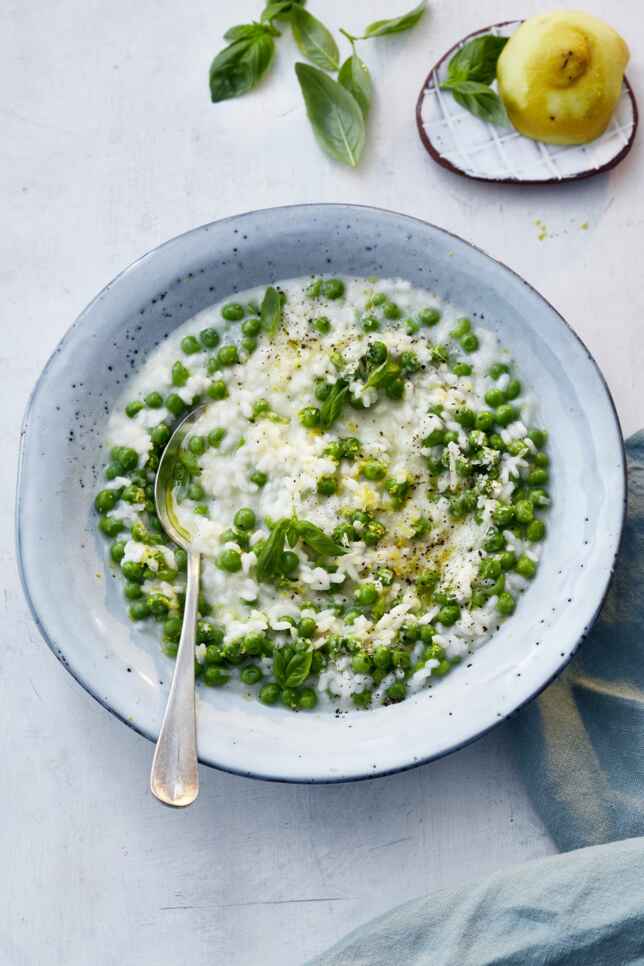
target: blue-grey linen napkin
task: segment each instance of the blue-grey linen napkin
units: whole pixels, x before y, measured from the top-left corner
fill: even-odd
[[[498,873],[484,881],[413,900],[362,926],[310,963],[314,966],[542,966],[644,966],[644,431],[627,440],[629,508],[618,565],[598,621],[569,667],[543,694],[507,723],[522,774],[536,807],[563,854]]]

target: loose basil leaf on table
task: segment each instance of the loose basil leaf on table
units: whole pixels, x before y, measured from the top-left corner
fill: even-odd
[[[355,51],[351,56],[347,58],[341,67],[338,76],[338,80],[353,96],[357,102],[366,121],[370,107],[373,89],[370,73],[367,66]]]
[[[454,79],[450,81],[449,77],[446,82],[442,83],[441,88],[451,91],[454,98],[459,104],[471,113],[483,120],[496,125],[504,126],[510,124],[504,107],[498,95],[487,85],[474,81]]]
[[[234,41],[216,55],[211,65],[209,74],[211,101],[218,102],[239,96],[253,88],[269,67],[274,53],[273,29],[264,25],[251,25],[257,29]]]
[[[448,80],[453,79],[475,81],[485,84],[490,84],[495,80],[497,63],[499,57],[509,38],[488,34],[474,39],[463,45],[451,59],[448,66]]]
[[[301,87],[310,121],[317,139],[321,146],[330,156],[343,163],[356,167],[365,145],[365,125],[362,111],[354,96],[340,83],[329,76],[323,71],[302,63],[296,63],[295,70]]]
[[[330,71],[337,71],[339,67],[339,52],[336,41],[328,29],[316,18],[301,6],[296,6],[291,13],[291,22],[293,35],[297,45],[304,56],[319,68]]]
[[[375,37],[389,35],[403,32],[412,28],[420,21],[426,9],[426,0],[422,0],[414,9],[407,13],[394,18],[380,20],[372,23],[367,26],[362,36],[353,39],[367,39]]]
[[[269,2],[265,8],[261,15],[261,20],[268,23],[274,19],[288,19],[294,7],[299,5],[303,6],[306,0],[274,0],[274,2]]]

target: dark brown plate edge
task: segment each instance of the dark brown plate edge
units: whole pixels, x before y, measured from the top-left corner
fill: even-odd
[[[493,29],[524,22],[520,20],[509,20],[490,25],[473,31],[459,40],[441,56],[428,73],[421,88],[416,105],[416,123],[421,142],[434,162],[445,169],[473,181],[490,184],[505,184],[517,186],[534,186],[560,184],[586,179],[608,171],[617,166],[628,154],[633,146],[639,123],[639,111],[633,90],[626,76],[622,79],[631,102],[633,113],[633,128],[627,144],[610,160],[598,168],[594,168],[560,178],[539,179],[499,178],[487,178],[470,174],[454,165],[437,150],[427,134],[422,119],[422,109],[426,90],[433,75],[454,51],[470,39]]]

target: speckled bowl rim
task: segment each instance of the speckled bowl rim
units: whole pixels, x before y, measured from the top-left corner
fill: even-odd
[[[208,230],[212,225],[240,221],[261,213],[268,217],[274,212],[301,209],[362,209],[428,227],[467,246],[514,277],[523,286],[545,304],[581,346],[605,390],[620,450],[621,466],[621,512],[615,548],[597,604],[584,630],[573,647],[559,662],[554,672],[511,710],[464,740],[458,741],[441,751],[387,768],[334,776],[291,777],[226,766],[200,755],[200,764],[235,775],[288,784],[333,784],[374,779],[403,772],[448,756],[480,739],[537,697],[566,667],[593,626],[600,612],[609,588],[622,542],[627,506],[627,470],[623,436],[614,400],[602,371],[584,342],[566,320],[538,290],[506,264],[455,233],[414,216],[375,206],[341,203],[308,203],[251,210],[203,224],[170,239],[137,258],[111,280],[86,306],[55,347],[30,393],[21,427],[15,505],[15,535],[18,571],[24,594],[34,621],[44,641],[57,659],[88,694],[104,708],[138,734],[155,743],[159,734],[148,730],[114,708],[102,697],[93,683],[83,677],[66,656],[63,649],[51,636],[33,601],[24,562],[22,543],[23,525],[21,517],[25,439],[32,410],[45,377],[56,356],[63,351],[68,340],[107,291],[120,282],[159,251],[181,240]]]

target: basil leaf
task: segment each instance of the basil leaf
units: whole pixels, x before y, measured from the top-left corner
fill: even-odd
[[[273,662],[273,672],[278,683],[282,687],[295,688],[302,684],[310,674],[313,654],[311,649],[304,651],[297,652],[286,662],[282,648],[277,648],[274,653]]]
[[[370,106],[373,88],[370,74],[367,66],[355,52],[341,66],[338,76],[338,80],[353,96],[357,102],[366,121]]]
[[[299,537],[303,543],[315,553],[323,557],[330,556],[338,556],[346,553],[346,549],[331,538],[319,527],[307,521],[298,521],[297,528]]]
[[[405,31],[414,27],[421,20],[426,8],[426,0],[421,0],[417,7],[405,14],[395,18],[376,21],[367,26],[362,37],[357,39],[365,39],[398,33]]]
[[[294,7],[298,5],[304,5],[305,0],[274,0],[274,2],[269,2],[262,13],[260,18],[264,22],[269,22],[275,19],[288,19]]]
[[[383,385],[400,375],[401,369],[399,365],[393,360],[387,359],[371,372],[365,384],[365,388],[377,388]]]
[[[441,88],[451,91],[454,98],[461,106],[482,120],[497,125],[505,126],[509,123],[505,109],[498,95],[488,86],[479,82],[464,80],[453,80],[449,79],[441,84]]]
[[[453,79],[475,81],[485,84],[489,84],[495,80],[497,61],[509,38],[488,34],[473,39],[460,48],[450,61],[448,67],[448,80]]]
[[[331,71],[337,71],[339,66],[339,51],[335,40],[329,30],[316,18],[301,6],[296,6],[291,13],[291,20],[293,35],[297,45],[304,56],[319,68]]]
[[[290,547],[294,547],[299,538],[299,524],[296,518],[294,518],[289,521],[289,525],[286,531],[286,538]]]
[[[285,519],[277,522],[257,557],[256,570],[256,580],[263,581],[278,574],[284,550],[286,536],[291,520]]]
[[[224,35],[224,39],[233,42],[240,40],[255,39],[267,33],[273,36],[280,36],[280,32],[270,24],[262,24],[252,23],[234,26],[228,29]]]
[[[331,78],[322,71],[302,63],[296,63],[295,68],[305,102],[308,116],[319,144],[330,156],[343,163],[355,167],[360,159],[365,144],[365,127],[363,115],[359,105],[351,93],[337,81]]]
[[[349,385],[346,380],[340,379],[334,385],[328,397],[325,399],[320,408],[320,426],[327,430],[339,417],[341,413],[349,391]]]
[[[260,314],[263,329],[267,332],[270,337],[274,336],[281,325],[282,319],[282,300],[278,291],[273,287],[268,287],[261,305]]]
[[[268,31],[262,31],[235,41],[218,53],[212,62],[209,75],[211,98],[212,102],[218,102],[244,94],[253,88],[270,65],[274,51],[274,40]]]

